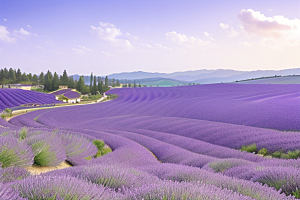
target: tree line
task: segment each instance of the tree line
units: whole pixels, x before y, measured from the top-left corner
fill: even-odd
[[[29,73],[27,75],[24,71],[23,74],[20,69],[15,70],[11,68],[9,70],[6,68],[1,68],[0,73],[0,85],[15,84],[43,85],[45,91],[54,91],[59,89],[59,85],[65,85],[69,88],[76,89],[83,94],[90,94],[94,95],[99,93],[103,94],[105,92],[109,90],[109,86],[115,87],[120,85],[119,80],[110,79],[106,76],[105,78],[94,76],[91,72],[90,81],[90,86],[86,85],[84,81],[84,76],[80,76],[79,80],[74,80],[73,76],[68,76],[68,75],[65,69],[60,77],[55,71],[53,75],[48,69],[47,73],[42,72],[38,75]]]

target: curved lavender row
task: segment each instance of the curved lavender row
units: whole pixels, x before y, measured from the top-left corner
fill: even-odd
[[[122,117],[101,118],[83,121],[75,125],[79,127],[84,127],[88,126],[92,129],[96,129],[98,125],[104,129],[130,130],[141,129],[173,134],[171,135],[178,135],[191,138],[226,147],[239,149],[244,145],[249,145],[255,143],[259,149],[266,148],[271,152],[279,150],[292,150],[299,149],[300,137],[300,132],[284,132],[273,130],[252,127],[239,125],[229,124],[199,120],[165,117],[139,116],[120,116]],[[44,123],[47,123],[46,119]]]
[[[219,158],[238,158],[251,161],[254,162],[260,162],[265,160],[267,160],[263,158],[244,151],[245,152],[243,152],[225,147],[220,146],[198,140],[192,139],[193,138],[183,137],[178,135],[170,134],[162,132],[152,131],[140,129],[130,129],[130,132],[135,133],[153,138],[182,148],[195,153],[211,156]]]
[[[273,188],[258,183],[254,183],[250,181],[233,178],[217,173],[212,173],[205,170],[193,167],[179,165],[173,164],[161,164],[159,165],[144,166],[142,169],[164,180],[183,181],[193,182],[194,181],[199,181],[205,184],[210,185],[214,185],[221,188],[226,188],[233,191],[241,194],[247,196],[260,200],[276,200],[281,199],[283,200],[294,199],[296,198],[289,196],[284,195],[286,194],[281,194]]]
[[[31,112],[18,116],[15,117],[9,120],[9,123],[14,125],[17,126],[22,127],[27,126],[25,127],[40,128],[46,127],[45,126],[35,121],[35,117],[36,118],[40,115],[44,113],[50,111],[46,109],[41,109],[43,110],[39,110],[32,112]]]
[[[145,184],[152,183],[157,183],[161,181],[158,177],[151,175],[144,171],[119,165],[97,164],[92,165],[82,166],[48,172],[44,175],[57,176],[62,176],[66,175],[78,178],[79,179],[88,181],[96,184],[105,186],[118,191],[125,188],[130,189],[141,186]]]
[[[5,169],[0,168],[0,183],[6,183],[13,182],[17,180],[23,179],[29,176],[30,174],[26,169],[19,167],[9,167],[7,168],[3,168]]]
[[[115,135],[111,134],[101,131],[97,131],[82,129],[67,129],[73,133],[83,133],[104,141],[104,142],[114,151],[104,156],[94,159],[89,162],[91,164],[99,164],[103,163],[108,164],[120,164],[123,166],[139,166],[155,164],[159,163],[153,154],[148,150],[139,144],[131,140]]]
[[[51,93],[51,94],[56,95],[61,95],[67,92],[71,91],[71,89],[63,89],[56,91]]]
[[[129,139],[139,143],[147,148],[157,157],[159,161],[166,163],[171,163],[182,164],[190,166],[198,167],[202,167],[206,164],[210,162],[212,162],[218,159],[218,158],[210,156],[203,155],[195,153],[189,151],[173,145],[154,139],[150,137],[144,136],[130,132],[120,131],[110,131],[110,133],[122,136]]]
[[[10,185],[5,184],[1,183],[0,184],[0,199],[3,200],[24,200],[26,199],[21,198],[18,193],[13,190]]]
[[[12,108],[10,107],[20,106],[21,104],[34,103],[48,104],[53,103],[61,103],[60,101],[56,100],[54,95],[41,93],[32,91],[29,91],[17,89],[0,89],[0,110],[2,110],[6,108]]]
[[[80,98],[81,96],[82,95],[77,92],[73,91],[69,91],[69,92],[64,93],[64,96],[68,98]]]
[[[2,127],[7,128],[16,128],[16,126],[12,124],[7,122],[7,121],[2,119],[1,117],[0,119],[0,128],[4,128]]]
[[[230,190],[220,188],[213,185],[206,185],[202,183],[192,183],[182,182],[164,181],[160,183],[153,183],[142,186],[133,190],[127,190],[126,195],[130,199],[141,199],[145,200],[160,199],[175,199],[174,196],[177,199],[197,200],[208,199],[212,199],[233,200],[231,199],[240,200],[252,200],[252,198],[234,192]]]
[[[73,177],[63,176],[52,176],[40,175],[38,176],[31,176],[25,179],[15,182],[13,186],[14,190],[19,193],[22,197],[30,199],[66,199],[81,199],[85,200],[96,199],[122,199],[122,195],[116,193],[104,187],[81,180]]]

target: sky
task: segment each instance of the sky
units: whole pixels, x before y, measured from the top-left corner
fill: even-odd
[[[89,75],[92,71],[95,75],[108,75],[114,73],[138,71],[172,73],[170,72],[206,69],[231,69],[244,71],[261,70],[276,70],[294,68],[300,68],[300,0],[253,0],[249,1],[231,0],[153,0],[149,1],[133,0],[71,0],[32,0],[28,1],[20,0],[0,0],[0,68],[20,68],[22,72],[38,73],[49,70],[61,74],[65,68],[69,74]]]

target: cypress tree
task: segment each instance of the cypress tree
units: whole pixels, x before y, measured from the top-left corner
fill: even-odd
[[[75,83],[73,77],[74,76],[69,76],[68,87],[69,88],[75,88]]]
[[[69,80],[66,70],[65,71],[64,69],[63,74],[61,78],[61,83],[59,84],[64,85],[68,85]]]
[[[55,71],[52,81],[52,90],[57,90],[59,88],[59,84],[60,84],[59,78],[56,72]]]
[[[108,91],[108,87],[109,89],[108,84],[108,77],[106,75],[105,80],[104,91],[102,92],[104,92]]]
[[[38,78],[36,74],[34,74],[32,78],[32,81],[33,85],[37,85],[38,83]]]
[[[102,95],[103,91],[103,82],[101,77],[98,77],[98,90]]]
[[[16,73],[16,83],[20,83],[21,82],[21,78],[22,74],[20,69],[18,68],[17,72]]]
[[[44,85],[44,74],[42,71],[39,76],[39,83],[40,85]]]
[[[92,89],[93,81],[93,73],[91,73],[90,78],[90,91]]]
[[[94,76],[93,81],[93,86],[91,92],[91,94],[96,95],[98,90],[97,85],[97,80],[96,76]]]

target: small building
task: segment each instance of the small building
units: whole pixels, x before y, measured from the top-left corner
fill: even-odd
[[[79,98],[81,98],[81,94],[77,93],[79,92],[72,91],[70,91],[68,92],[64,94],[63,94],[66,99],[67,97],[67,102],[70,103],[79,103],[81,99]]]
[[[68,85],[59,85],[59,89],[68,89]]]
[[[79,103],[81,100],[81,94],[76,91],[76,89],[60,89],[56,91],[51,93],[51,94],[55,95],[56,100],[62,100],[63,102],[74,103]]]
[[[29,85],[17,84],[9,84],[7,85],[3,85],[4,87],[3,88],[19,89],[27,90],[31,90],[32,86],[33,85]]]

